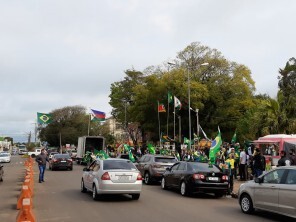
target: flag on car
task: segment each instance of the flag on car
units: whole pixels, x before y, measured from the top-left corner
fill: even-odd
[[[95,118],[99,121],[104,121],[106,116],[106,114],[104,112],[95,110],[93,109],[90,110],[93,112],[94,118]]]
[[[222,144],[222,141],[220,129],[218,126],[218,134],[214,140],[212,142],[209,154],[210,161],[213,165],[215,163],[216,157],[217,152],[219,152],[221,144]]]
[[[109,155],[103,150],[98,151],[96,148],[94,151],[94,153],[98,159],[99,158],[102,159],[102,160],[110,158],[109,157]]]
[[[124,148],[126,152],[127,151],[129,156],[129,160],[133,162],[135,162],[135,159],[132,153],[132,149],[128,144],[124,144]]]
[[[37,123],[42,124],[47,124],[52,122],[52,115],[50,114],[41,113],[37,112]]]
[[[155,152],[156,154],[155,149],[152,144],[148,144],[147,147],[150,154],[155,154]]]

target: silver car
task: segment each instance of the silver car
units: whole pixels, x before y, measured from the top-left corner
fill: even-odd
[[[93,199],[96,200],[103,194],[130,194],[135,201],[139,199],[142,187],[142,177],[140,173],[135,166],[130,160],[113,158],[108,159],[102,160],[98,159],[92,162],[90,166],[83,169],[83,174],[81,182],[81,192],[91,191]]]
[[[238,198],[241,209],[244,213],[252,213],[254,209],[258,209],[272,212],[284,215],[291,217],[296,218],[296,166],[287,166],[285,167],[278,167],[264,174],[252,181],[242,184],[239,189]]]

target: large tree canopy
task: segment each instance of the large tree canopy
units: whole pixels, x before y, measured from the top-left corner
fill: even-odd
[[[84,136],[88,134],[88,129],[89,115],[86,114],[86,108],[81,106],[70,106],[56,109],[51,112],[53,118],[53,122],[44,127],[39,127],[39,136],[42,141],[46,141],[52,146],[59,146],[61,141],[61,144],[77,144],[78,138],[80,136]]]
[[[126,71],[127,77],[122,81],[114,83],[111,85],[110,104],[113,108],[113,114],[121,122],[139,122],[142,130],[154,134],[154,140],[158,139],[158,124],[157,101],[165,104],[167,110],[170,109],[169,120],[169,135],[173,135],[173,106],[168,107],[167,102],[167,94],[170,92],[179,99],[183,105],[181,111],[177,114],[182,117],[182,134],[188,136],[188,102],[188,84],[190,81],[190,100],[192,109],[199,109],[200,123],[206,131],[214,134],[218,125],[226,132],[229,132],[229,138],[235,129],[237,122],[244,114],[249,109],[255,105],[253,101],[253,96],[255,88],[250,71],[246,66],[225,59],[219,51],[210,48],[199,43],[192,43],[182,51],[178,53],[174,60],[174,64],[169,67],[165,64],[161,66],[147,68],[144,72],[133,70]],[[166,132],[167,114],[160,113],[161,132]],[[192,111],[192,120],[194,120],[196,114]],[[204,67],[202,63],[209,63]]]

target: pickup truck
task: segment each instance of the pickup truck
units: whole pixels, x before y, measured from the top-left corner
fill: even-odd
[[[29,151],[28,154],[29,156],[34,157],[35,157],[41,153],[41,148],[36,148],[35,151]]]

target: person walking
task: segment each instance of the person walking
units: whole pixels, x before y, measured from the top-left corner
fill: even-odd
[[[278,165],[276,166],[289,166],[291,165],[291,161],[290,160],[286,155],[286,151],[282,150],[280,153],[281,158],[280,159],[278,162]]]
[[[49,161],[48,157],[44,148],[40,151],[42,152],[38,155],[37,155],[36,159],[35,159],[38,164],[39,170],[39,183],[45,182],[44,179],[44,174],[46,167],[46,162],[50,162]]]

